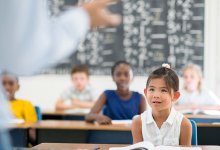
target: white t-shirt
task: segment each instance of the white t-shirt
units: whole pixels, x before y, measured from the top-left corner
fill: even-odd
[[[201,92],[197,91],[195,91],[191,93],[190,93],[185,90],[181,90],[181,94],[179,100],[177,101],[177,105],[191,104],[202,105],[220,105],[220,101],[218,97],[211,91],[204,87],[202,87]]]
[[[141,116],[142,126],[142,130],[143,140],[152,142],[155,145],[179,145],[180,134],[181,128],[181,124],[183,117],[183,115],[179,112],[178,112],[173,108],[172,108],[169,116],[166,121],[162,124],[161,128],[159,129],[152,115],[152,109],[149,109],[142,113]]]

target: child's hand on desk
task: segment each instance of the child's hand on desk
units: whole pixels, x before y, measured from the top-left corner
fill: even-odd
[[[72,104],[74,105],[76,105],[80,104],[81,101],[77,99],[72,99]]]
[[[77,99],[73,99],[72,102],[72,108],[83,108],[84,106],[84,102],[81,101]]]
[[[111,119],[108,117],[103,115],[99,115],[98,117],[97,115],[96,121],[100,124],[111,124]]]

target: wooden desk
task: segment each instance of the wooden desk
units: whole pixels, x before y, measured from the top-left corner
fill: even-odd
[[[121,147],[126,146],[128,145],[114,144],[74,144],[58,143],[44,143],[40,144],[32,148],[38,150],[38,149],[45,150],[43,149],[47,150],[49,149],[64,150],[62,149],[68,150],[72,150],[81,148],[82,149],[87,149],[92,150],[99,147],[100,149],[101,150],[107,150],[111,147]]]
[[[28,141],[28,131],[31,126],[34,123],[23,123],[21,124],[10,124],[9,127],[9,134],[11,138],[12,142],[12,145],[15,147],[27,147]]]
[[[214,115],[184,115],[188,118],[194,120],[197,124],[198,144],[201,145],[220,145],[220,139],[219,141],[220,133],[220,124],[211,124],[215,122],[216,122],[220,123],[220,116]]]
[[[84,120],[85,116],[89,111],[89,109],[74,109],[76,110],[65,111],[45,110],[42,111],[42,116],[43,120]],[[190,119],[194,120],[197,123],[207,123],[220,122],[220,116],[218,115],[204,115],[200,114],[198,115],[186,114],[185,116]]]
[[[85,120],[85,116],[89,111],[89,109],[76,109],[74,110],[65,111],[61,111],[51,110],[52,111],[44,110],[42,112],[42,119],[45,120]]]
[[[190,115],[192,114],[188,115],[189,114],[185,115],[188,119],[192,119],[193,120],[197,123],[210,123],[219,122],[220,124],[220,116],[216,115]]]
[[[58,150],[75,150],[79,149],[90,150],[94,150],[94,149],[99,147],[100,149],[101,150],[107,150],[111,147],[121,147],[126,146],[128,145],[111,144],[72,144],[56,143],[43,143],[34,147],[33,148],[33,149],[38,150],[38,149],[41,150],[55,149]],[[219,150],[220,148],[220,146],[201,146],[202,148],[202,150]]]
[[[76,143],[84,143],[117,144],[132,144],[131,125],[127,124],[100,125],[96,123],[95,124],[89,123],[84,122],[86,121],[57,121],[47,120],[45,121],[41,121],[33,125],[32,127],[37,129],[37,143],[48,142],[53,142]],[[220,131],[220,124],[201,124],[197,124],[198,142],[199,145],[220,145],[220,139],[219,141]]]
[[[37,143],[48,142],[74,143],[90,143],[111,144],[131,144],[132,142],[131,127],[132,126],[124,124],[106,125],[100,125],[96,123],[95,124],[89,123],[84,122],[86,121],[61,121],[44,120],[46,121],[41,121],[33,125],[32,128],[36,128],[37,136]]]
[[[84,121],[72,121],[48,120],[42,120],[44,121],[40,121],[32,125],[33,128],[42,129],[66,129],[89,130],[102,130],[119,131],[130,131],[131,129],[131,125],[127,124],[117,124],[105,125],[101,125],[97,123],[88,123]]]

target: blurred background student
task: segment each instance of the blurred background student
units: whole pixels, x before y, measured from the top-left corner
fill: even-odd
[[[72,68],[71,73],[71,78],[72,86],[65,90],[63,92],[58,100],[57,99],[56,106],[56,110],[65,110],[77,108],[90,108],[94,105],[94,101],[95,99],[93,90],[89,84],[89,70],[87,66],[85,65],[76,65]]]
[[[177,109],[193,109],[191,110],[198,109],[219,109],[220,107],[220,101],[218,97],[211,91],[205,87],[201,80],[203,80],[201,68],[198,65],[190,63],[191,64],[186,65],[182,70],[183,83],[183,87],[181,90],[181,94],[180,98],[177,103],[176,106]]]
[[[122,120],[131,119],[136,115],[140,114],[145,111],[146,107],[146,103],[145,99],[143,95],[139,93],[134,91],[130,91],[129,86],[133,79],[133,72],[131,66],[128,62],[124,61],[119,61],[114,64],[114,65],[111,72],[113,81],[115,82],[117,89],[115,90],[105,90],[100,96],[88,115],[86,115],[86,121],[91,122],[96,121],[100,124],[110,124],[112,119],[113,120]],[[101,113],[103,110],[103,114]]]
[[[25,100],[18,98],[15,96],[20,87],[19,82],[19,80],[17,76],[11,73],[4,71],[5,72],[1,73],[1,81],[4,88],[6,92],[7,98],[9,102],[11,112],[16,123],[16,120],[22,122],[35,122],[37,121],[37,117],[34,106],[32,104],[30,101]],[[12,121],[13,123],[13,120]]]

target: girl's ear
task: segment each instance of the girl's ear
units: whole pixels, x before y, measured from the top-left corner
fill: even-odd
[[[147,88],[145,88],[144,91],[145,97],[147,94]]]
[[[180,96],[180,92],[179,91],[175,91],[177,92],[174,92],[174,96],[173,101],[177,101]]]

